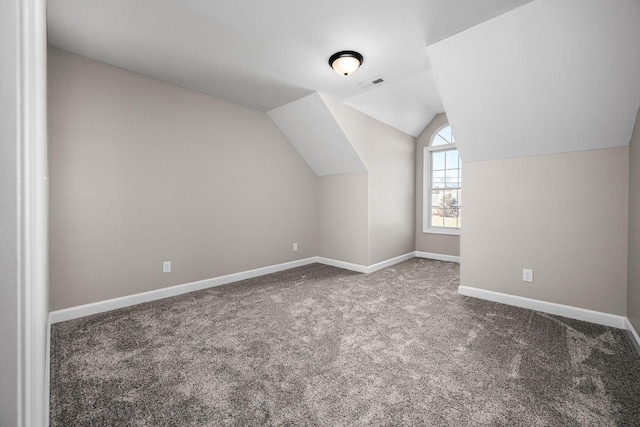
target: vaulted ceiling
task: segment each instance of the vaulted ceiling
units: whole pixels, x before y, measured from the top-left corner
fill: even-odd
[[[466,162],[628,146],[640,102],[640,0],[617,0],[613,2],[598,0],[537,0],[429,46],[428,52],[449,121],[454,129],[462,160]]]
[[[435,115],[445,111],[427,53],[427,46],[531,1],[527,0],[331,0],[315,1],[281,0],[48,0],[48,42],[53,46],[207,94],[264,111],[284,106],[316,92],[326,94],[411,135],[417,136]],[[327,64],[330,55],[339,50],[357,50],[365,56],[363,66],[351,76],[338,76]],[[380,75],[385,81],[379,85],[365,89],[359,84]]]
[[[455,131],[463,162],[623,146],[628,143],[640,100],[640,2],[636,0],[481,0],[329,0],[317,1],[279,0],[48,0],[49,43],[56,47],[269,113],[318,174],[339,173],[359,168],[358,158],[344,165],[334,159],[346,159],[353,149],[325,106],[323,95],[338,100],[412,136],[418,136],[436,114],[446,111]],[[356,50],[365,55],[363,66],[348,77],[337,75],[328,65],[329,55],[340,50]],[[360,84],[380,76],[385,82],[369,88]],[[315,129],[313,136],[300,130],[303,122]]]

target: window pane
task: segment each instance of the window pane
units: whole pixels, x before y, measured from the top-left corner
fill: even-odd
[[[431,200],[431,204],[432,208],[435,208],[439,206],[441,202],[444,195],[444,191],[442,190],[433,190],[432,193]]]
[[[439,135],[438,135],[434,137],[434,138],[431,145],[433,146],[444,145],[448,144],[448,141],[443,138]]]
[[[454,137],[450,126],[445,126],[432,138],[431,146],[440,146],[435,150],[425,150],[425,154],[431,157],[425,157],[425,167],[427,163],[431,170],[425,172],[430,179],[429,185],[425,186],[425,198],[430,202],[425,214],[429,216],[428,226],[438,228],[459,228],[461,221],[461,183],[462,179],[461,166],[458,150],[447,145],[454,143]]]
[[[443,145],[453,143],[453,137],[450,125],[445,127],[441,129],[433,139],[431,143],[432,146]]]
[[[436,151],[431,153],[431,166],[432,170],[444,170],[445,168],[445,159],[446,155],[444,151]]]
[[[446,155],[446,168],[449,169],[455,169],[459,168],[458,161],[458,150],[456,149],[454,150],[449,150],[445,151]]]
[[[431,222],[431,226],[434,227],[443,227],[444,225],[444,217],[443,217],[441,212],[434,209],[432,210]]]
[[[459,169],[451,169],[453,170],[448,170],[445,172],[446,176],[446,187],[449,188],[459,187]]]
[[[443,190],[437,190],[432,192],[431,205],[432,210],[432,214],[440,216],[442,216],[443,203],[444,196],[445,194]]]
[[[457,219],[456,214],[452,210],[446,209],[443,213],[444,226],[447,227],[456,227],[457,223]]]
[[[457,208],[458,206],[458,198],[459,190],[446,190],[443,195],[442,202],[440,203],[444,203],[443,207],[448,208]]]
[[[443,212],[443,216],[444,226],[450,228],[455,228],[459,227],[459,210],[457,209],[445,209]]]
[[[433,190],[431,193],[431,226],[434,227],[459,228],[459,216],[460,212],[459,207],[459,202],[458,198],[461,192],[457,190]]]
[[[432,188],[445,188],[445,171],[433,171],[432,176]]]
[[[449,126],[445,126],[447,127],[442,128],[439,133],[441,137],[448,141],[450,144],[452,141],[452,134],[451,127]]]

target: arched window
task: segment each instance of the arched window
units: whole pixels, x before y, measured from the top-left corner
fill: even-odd
[[[424,198],[423,231],[430,232],[452,234],[459,234],[461,223],[461,164],[451,127],[446,125],[438,129],[432,137],[429,146],[424,148]]]

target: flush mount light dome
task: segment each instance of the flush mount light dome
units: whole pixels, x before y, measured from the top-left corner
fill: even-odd
[[[352,74],[359,68],[363,61],[363,57],[360,53],[353,51],[341,51],[332,55],[329,59],[329,64],[338,74],[346,76]]]

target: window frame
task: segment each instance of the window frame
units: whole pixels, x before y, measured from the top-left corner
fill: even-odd
[[[439,151],[444,151],[458,148],[455,142],[449,144],[433,145],[433,141],[440,132],[447,127],[451,127],[449,123],[446,123],[441,126],[432,134],[428,144],[423,149],[423,233],[450,235],[460,235],[461,227],[435,227],[431,226],[431,216],[432,208],[431,204],[432,196],[431,177],[432,179],[431,160],[431,153]],[[460,186],[455,188],[462,192],[462,184],[460,181]]]

